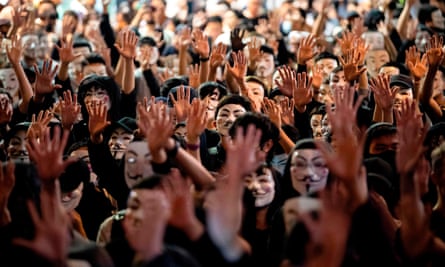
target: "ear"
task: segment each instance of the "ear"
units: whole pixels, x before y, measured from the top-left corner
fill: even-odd
[[[267,153],[272,149],[273,145],[273,141],[274,140],[270,139],[263,145],[263,149],[262,150]]]

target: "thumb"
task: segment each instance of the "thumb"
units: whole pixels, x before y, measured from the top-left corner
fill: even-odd
[[[12,243],[13,245],[23,247],[28,249],[32,251],[36,250],[35,249],[35,246],[33,242],[33,241],[28,240],[23,238],[14,238],[12,241]]]

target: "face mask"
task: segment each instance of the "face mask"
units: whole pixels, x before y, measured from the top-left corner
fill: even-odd
[[[283,34],[287,35],[292,29],[292,21],[286,20],[284,21],[283,21],[281,25],[281,29],[283,33]]]
[[[396,155],[396,152],[392,150],[388,150],[386,151],[376,155],[372,155],[372,157],[376,157],[380,158],[386,162],[390,165],[394,172],[396,172],[396,163],[395,159]]]

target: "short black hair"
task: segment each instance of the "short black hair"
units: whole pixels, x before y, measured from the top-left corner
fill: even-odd
[[[132,190],[141,189],[156,189],[161,187],[161,182],[163,178],[161,175],[155,174],[145,178],[137,183],[132,187]]]
[[[274,56],[275,57],[274,51],[270,46],[266,45],[261,45],[260,50],[260,52],[262,52],[266,54],[270,54]]]
[[[100,54],[96,53],[92,53],[88,55],[87,55],[83,61],[81,62],[82,68],[91,64],[101,64],[106,65],[106,63],[104,59]]]
[[[210,16],[209,18],[208,16],[207,23],[212,22],[220,23],[220,25],[223,21],[221,17],[219,16]]]
[[[252,111],[252,107],[250,101],[246,97],[238,95],[229,95],[222,98],[217,107],[215,113],[215,119],[218,114],[219,110],[224,106],[230,104],[234,104],[242,106],[246,111],[247,112]]]
[[[138,42],[138,43],[139,48],[140,46],[147,45],[153,47],[157,46],[156,45],[156,41],[151,37],[147,36],[140,38]]]
[[[337,56],[329,52],[325,51],[319,54],[314,58],[314,62],[317,62],[323,59],[332,59],[336,61],[338,65],[339,63],[339,61]]]
[[[268,152],[266,162],[270,163],[273,157],[275,148],[278,144],[279,134],[279,129],[275,125],[270,119],[270,118],[263,114],[259,113],[247,112],[241,116],[236,119],[229,130],[229,134],[232,138],[235,137],[236,131],[238,127],[242,127],[246,131],[249,125],[253,125],[262,132],[260,142],[260,148],[263,148],[267,141],[271,140],[273,141],[273,145],[272,149]]]
[[[372,141],[376,139],[377,138],[384,136],[388,136],[397,134],[397,127],[392,124],[384,122],[380,122],[374,124],[369,127],[366,133],[366,139],[365,143],[364,150],[365,157],[370,155],[369,153],[369,149]]]
[[[78,15],[75,11],[71,10],[68,10],[64,12],[63,16],[69,16],[74,17],[77,21],[79,20],[79,16]]]
[[[199,95],[200,99],[203,99],[209,95],[211,95],[216,88],[219,92],[220,96],[219,100],[228,94],[227,88],[223,85],[219,83],[215,82],[204,82],[197,88]]]
[[[425,24],[432,21],[432,13],[437,10],[438,10],[438,8],[429,4],[424,4],[420,6],[418,13],[417,18],[420,24]]]
[[[88,48],[91,54],[92,51],[92,47],[91,44],[87,39],[83,38],[76,38],[73,42],[73,48],[88,47]]]

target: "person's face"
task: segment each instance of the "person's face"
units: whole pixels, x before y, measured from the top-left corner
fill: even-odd
[[[325,114],[321,122],[321,127],[322,135],[325,137],[329,135],[330,134],[330,130],[329,119],[327,114]]]
[[[110,110],[111,106],[111,101],[108,93],[105,89],[92,87],[86,92],[84,100],[85,104],[88,105],[94,102],[95,101],[101,101],[106,105],[106,109],[107,111]]]
[[[400,110],[402,102],[406,99],[408,99],[412,100],[413,98],[413,93],[411,89],[405,90],[407,89],[402,90],[402,91],[399,89],[396,94],[394,98],[394,109],[399,110]],[[391,88],[394,89],[394,88],[395,87]]]
[[[313,131],[315,131],[316,128],[321,127],[322,115],[320,114],[315,114],[311,116],[310,120],[310,124]]]
[[[377,76],[382,65],[389,62],[390,60],[389,54],[388,54],[386,50],[382,49],[380,50],[370,50],[367,52],[366,59],[366,66],[368,71],[372,78]]]
[[[265,91],[264,93],[265,90],[262,85],[255,82],[247,82],[246,85],[248,89],[250,94],[250,98],[252,99],[255,104],[256,107],[261,107],[261,103],[263,102]]]
[[[10,118],[12,117],[13,109],[12,103],[8,96],[9,95],[4,94],[0,94],[0,104],[1,104],[3,108],[4,106],[7,113],[8,111],[11,115],[10,116]]]
[[[260,208],[268,206],[273,200],[275,195],[275,182],[272,173],[270,169],[266,167],[260,167],[257,171],[252,173],[245,178],[245,184],[247,189],[252,192],[252,193],[255,198],[255,207]]]
[[[91,52],[89,47],[85,46],[81,46],[73,48],[73,53],[76,54],[80,55],[80,56],[76,58],[74,62],[80,62],[84,60],[86,56],[90,54]]]
[[[249,0],[248,5],[247,3],[247,8],[251,14],[255,16],[255,17],[260,14],[259,13],[261,9],[262,4],[262,0]]]
[[[431,35],[426,31],[417,31],[416,34],[415,40],[415,44],[417,48],[420,52],[425,52],[426,50],[426,45],[428,44],[431,37]]]
[[[340,92],[344,92],[347,88],[349,85],[345,78],[344,71],[339,71],[335,73],[333,71],[330,76],[329,84],[331,91],[332,95],[335,95],[335,93],[338,89]]]
[[[93,172],[89,156],[88,149],[87,147],[82,147],[78,149],[71,152],[70,156],[77,159],[82,160],[86,163],[90,171],[90,182],[95,183],[96,183],[97,177],[97,175]]]
[[[397,151],[399,142],[396,134],[391,134],[393,135],[387,135],[376,138],[371,141],[369,148],[369,154],[373,155],[377,155],[387,151]]]
[[[210,37],[213,42],[222,32],[222,23],[218,22],[208,22],[206,26],[204,31],[206,35]]]
[[[15,96],[17,94],[19,86],[17,78],[15,73],[13,69],[7,68],[9,69],[0,69],[0,78],[5,88],[11,95],[11,96]]]
[[[291,165],[290,169],[292,185],[294,189],[298,192],[303,195],[319,191],[325,188],[327,181],[329,171],[325,162],[320,152],[316,149],[301,149],[296,151],[292,154]]]
[[[206,99],[204,99],[207,106],[207,117],[208,121],[213,121],[215,117],[215,111],[217,106],[219,102],[220,97],[220,93],[218,89],[214,89],[212,93],[209,95],[204,98]]]
[[[400,74],[400,70],[398,68],[391,66],[387,66],[385,67],[381,67],[379,73],[379,74],[383,74],[389,76],[399,75]]]
[[[319,60],[316,62],[316,66],[321,68],[323,77],[324,80],[328,78],[333,69],[335,69],[338,65],[336,60],[328,58],[324,58],[324,59]]]
[[[431,13],[432,22],[434,27],[442,30],[445,29],[445,18],[443,17],[441,12],[440,9],[437,10]]]
[[[16,132],[16,133],[10,140],[7,150],[8,158],[22,162],[27,163],[29,162],[29,155],[26,146],[27,139],[26,132],[25,130],[20,130]]]
[[[185,127],[178,127],[175,131],[174,133],[175,135],[176,136],[183,139],[186,137],[187,133],[187,128]]]
[[[41,21],[43,26],[47,27],[49,25],[55,25],[57,20],[57,12],[51,4],[47,3],[42,3],[38,8],[38,17],[39,17]]]
[[[232,125],[236,119],[245,113],[246,113],[246,111],[241,105],[235,104],[227,104],[219,109],[216,119],[216,129],[220,135],[225,136],[229,136],[229,130]]]
[[[146,141],[136,141],[129,144],[126,152],[125,153],[125,167],[124,165],[125,173],[125,180],[128,188],[132,188],[136,183],[144,178],[148,177],[153,174],[153,171],[151,163],[151,155],[148,149],[148,145]]]
[[[382,33],[378,32],[367,32],[363,33],[362,37],[365,41],[366,45],[369,45],[369,50],[379,50],[384,49],[384,37]]]
[[[118,160],[122,159],[123,156],[130,142],[133,140],[134,136],[133,134],[128,132],[122,128],[116,128],[112,133],[110,139],[108,143],[110,150],[110,151],[115,159]]]
[[[228,29],[231,30],[232,30],[238,25],[239,21],[239,20],[236,14],[232,11],[228,11],[224,13],[223,18],[223,27]]]
[[[24,57],[35,59],[37,58],[37,51],[40,45],[39,43],[40,41],[37,35],[30,34],[22,37],[22,41],[23,53]]]
[[[93,74],[100,76],[108,76],[105,65],[100,63],[92,63],[94,64],[89,64],[84,67],[83,70],[83,77],[86,77]]]
[[[62,193],[62,204],[66,212],[70,212],[74,210],[79,204],[82,197],[83,186],[83,182],[81,182],[77,188],[70,192],[64,193]]]
[[[261,56],[260,56],[258,61],[257,62],[256,74],[258,77],[265,78],[273,75],[275,67],[274,58],[275,57],[271,54],[265,53]]]

